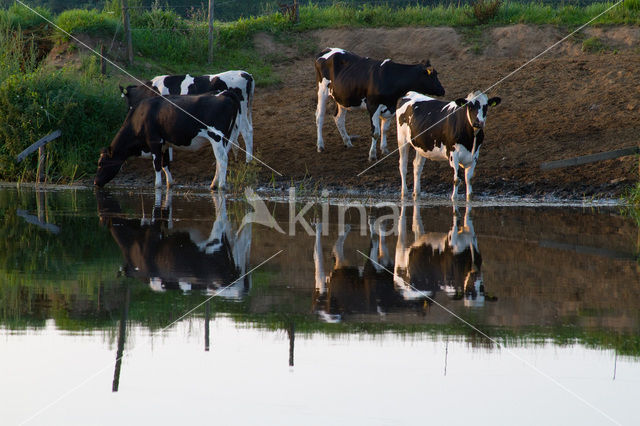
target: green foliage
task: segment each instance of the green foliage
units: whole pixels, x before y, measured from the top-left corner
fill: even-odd
[[[175,29],[186,30],[188,27],[187,22],[175,12],[170,10],[164,10],[157,8],[155,8],[150,11],[146,11],[141,14],[138,14],[131,17],[131,24],[133,28],[143,27],[144,28],[154,29],[177,30]]]
[[[625,8],[631,11],[640,11],[640,0],[624,0],[624,4],[623,2]]]
[[[485,24],[496,18],[497,15],[502,4],[502,0],[474,0],[471,4],[471,14],[479,24]]]
[[[0,81],[4,80],[11,75],[23,72],[31,72],[35,69],[37,64],[36,57],[36,50],[32,39],[26,40],[20,28],[13,28],[8,25],[0,23]]]
[[[49,177],[60,181],[71,181],[83,175],[94,172],[99,148],[108,144],[124,117],[126,109],[117,94],[117,85],[101,82],[94,76],[84,75],[68,70],[52,71],[45,70],[12,75],[0,84],[0,140],[5,141],[0,148],[0,180],[14,180],[18,178],[33,180],[36,168],[36,156],[32,156],[19,164],[15,163],[16,155],[40,138],[57,129],[62,130],[62,136],[51,144],[52,148],[48,150]]]
[[[85,33],[93,35],[113,35],[119,23],[119,21],[111,14],[94,10],[73,9],[62,12],[56,19],[55,23],[67,32],[72,34]],[[58,32],[58,36],[67,41],[69,37]]]
[[[5,24],[9,24],[9,26],[13,28],[29,29],[48,23],[37,14],[33,12],[21,5],[15,3],[5,10],[0,10],[0,23]],[[41,7],[33,7],[34,10],[44,17],[50,20],[53,20],[51,13],[48,9]]]
[[[606,45],[597,37],[592,37],[585,39],[582,43],[581,49],[583,52],[594,53],[604,52],[606,49]]]

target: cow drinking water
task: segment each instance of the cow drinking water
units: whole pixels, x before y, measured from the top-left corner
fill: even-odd
[[[161,168],[165,171],[167,186],[173,183],[168,164],[163,164],[163,154],[169,145],[183,149],[196,150],[208,143],[213,147],[216,163],[216,172],[210,188],[225,188],[229,147],[237,140],[236,119],[240,106],[239,98],[231,91],[224,91],[216,95],[212,94],[181,96],[153,97],[142,100],[138,106],[130,111],[124,123],[108,148],[102,149],[94,182],[98,186],[103,186],[114,178],[127,158],[148,153],[152,154],[155,173],[155,187],[162,187]]]
[[[409,92],[398,101],[396,113],[401,181],[401,198],[407,193],[406,176],[409,146],[413,146],[416,151],[414,162],[414,182],[413,199],[418,198],[420,191],[420,175],[426,159],[441,161],[448,161],[454,172],[454,186],[451,199],[456,200],[459,181],[458,176],[458,167],[465,169],[466,199],[471,200],[472,191],[471,182],[484,136],[484,129],[488,107],[498,105],[502,99],[498,97],[489,98],[484,94],[477,91],[468,95],[466,99],[462,98],[446,103],[415,92]]]
[[[251,74],[241,70],[234,70],[217,74],[197,76],[185,75],[166,75],[158,76],[140,86],[132,85],[125,88],[120,87],[122,95],[126,100],[130,109],[134,108],[145,98],[163,95],[185,95],[202,94],[210,92],[218,92],[226,90],[234,90],[240,99],[240,114],[236,124],[244,141],[246,149],[246,163],[252,161],[253,142],[252,107],[255,83]]]
[[[379,137],[382,154],[388,153],[386,137],[390,120],[395,113],[397,100],[410,90],[442,97],[445,91],[438,79],[436,71],[427,60],[423,64],[409,65],[396,63],[388,59],[381,61],[362,57],[338,48],[327,48],[315,60],[316,77],[318,86],[318,101],[316,113],[317,135],[317,149],[319,153],[325,149],[322,133],[327,98],[330,96],[336,103],[336,113],[334,120],[346,147],[352,147],[351,138],[346,131],[345,116],[347,110],[367,108],[370,116],[372,135],[372,141],[369,153],[369,161],[376,160],[376,144]]]

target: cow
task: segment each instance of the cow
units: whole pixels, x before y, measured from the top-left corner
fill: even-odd
[[[125,276],[137,279],[147,284],[153,291],[162,292],[169,290],[190,291],[200,291],[230,299],[242,299],[249,291],[251,283],[247,274],[251,241],[251,224],[247,224],[235,231],[228,218],[224,198],[214,196],[216,214],[209,235],[202,235],[200,226],[201,220],[194,221],[182,220],[178,222],[179,228],[172,225],[170,201],[160,208],[157,196],[153,219],[146,218],[143,211],[142,218],[124,216],[118,201],[105,191],[98,191],[97,197],[100,222],[103,226],[107,226],[114,240],[122,252],[123,262],[119,272]],[[162,217],[158,213],[160,209],[170,212]]]
[[[229,147],[237,140],[237,128],[235,124],[240,106],[239,100],[234,92],[227,90],[216,94],[158,97],[142,99],[136,108],[130,110],[121,128],[108,148],[102,148],[94,184],[98,186],[103,186],[114,178],[127,158],[147,153],[152,154],[155,173],[155,188],[162,187],[161,169],[165,171],[167,187],[174,183],[167,163],[163,163],[163,154],[170,145],[181,149],[196,150],[208,142],[212,146],[216,161],[216,172],[210,188],[225,189]]]
[[[399,64],[387,59],[381,61],[359,56],[339,48],[327,48],[319,54],[315,60],[316,79],[318,84],[316,117],[317,133],[317,149],[319,153],[325,149],[322,133],[327,98],[330,96],[336,103],[335,123],[346,147],[352,147],[351,138],[346,130],[345,124],[346,110],[367,109],[370,116],[372,139],[369,155],[369,162],[377,159],[376,144],[379,137],[382,154],[388,154],[386,138],[390,121],[395,111],[397,100],[409,91],[416,91],[442,97],[445,91],[437,77],[437,73],[428,60],[416,65]]]
[[[394,273],[394,281],[406,300],[427,297],[434,299],[439,291],[443,291],[454,300],[464,299],[464,305],[470,307],[483,305],[485,301],[494,301],[498,299],[486,295],[481,271],[482,261],[471,217],[471,207],[467,206],[464,217],[463,226],[459,226],[457,211],[454,207],[452,228],[448,233],[436,232],[424,233],[419,206],[413,205],[413,221],[414,243],[408,246],[406,228],[406,206],[402,205],[399,223],[399,230],[395,256]]]
[[[246,163],[252,162],[253,156],[253,139],[252,106],[254,94],[255,83],[251,74],[241,70],[234,70],[217,74],[196,76],[187,75],[167,75],[157,76],[141,85],[131,85],[124,88],[120,85],[121,95],[125,99],[130,110],[135,108],[141,100],[150,97],[164,95],[176,95],[199,94],[235,89],[236,93],[240,99],[240,115],[237,121],[237,125],[245,143],[246,151]],[[238,148],[234,144],[234,154]]]
[[[488,107],[498,105],[502,99],[498,97],[488,98],[486,94],[477,91],[471,93],[465,98],[460,98],[448,103],[414,92],[409,92],[398,101],[396,112],[397,130],[397,137],[399,149],[399,165],[401,177],[401,198],[405,198],[407,192],[406,177],[409,146],[413,146],[416,152],[413,165],[414,179],[413,199],[417,199],[420,192],[420,176],[426,159],[441,161],[448,161],[454,172],[454,184],[451,200],[456,201],[459,182],[457,168],[462,167],[465,171],[466,195],[467,202],[471,199],[472,193],[471,183],[483,139]]]

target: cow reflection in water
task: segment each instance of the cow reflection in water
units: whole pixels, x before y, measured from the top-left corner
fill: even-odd
[[[248,293],[250,285],[249,277],[244,277],[248,266],[251,241],[251,224],[245,224],[235,233],[227,216],[226,205],[224,198],[213,196],[215,206],[216,216],[209,235],[205,236],[194,226],[176,230],[173,225],[171,201],[169,193],[163,206],[160,202],[160,195],[158,190],[151,219],[144,216],[140,219],[125,218],[118,214],[120,210],[117,201],[105,199],[99,204],[101,221],[107,223],[114,239],[121,249],[124,259],[124,266],[120,269],[125,276],[139,279],[148,283],[154,291],[178,290],[187,291],[196,290],[218,295],[225,298],[240,299]],[[180,220],[181,225],[187,222]]]
[[[370,220],[370,248],[363,268],[351,265],[345,259],[343,246],[350,229],[347,224],[345,233],[338,238],[333,248],[334,266],[328,277],[324,271],[321,239],[322,225],[317,223],[314,250],[315,274],[315,289],[313,308],[323,321],[338,322],[353,314],[367,314],[376,313],[382,315],[390,311],[413,310],[424,313],[439,291],[444,291],[448,297],[454,300],[463,299],[464,306],[482,306],[485,300],[496,300],[485,296],[481,270],[482,258],[478,249],[477,240],[470,215],[470,207],[466,209],[462,228],[458,223],[457,210],[453,214],[453,225],[449,233],[425,233],[420,216],[420,207],[414,207],[412,228],[414,236],[414,244],[408,245],[406,227],[406,207],[402,206],[398,225],[399,229],[394,261],[390,255],[385,242],[384,232]]]
[[[421,298],[426,295],[433,299],[440,289],[454,299],[464,299],[465,306],[483,306],[485,299],[485,295],[481,269],[482,258],[478,249],[477,240],[471,217],[471,207],[467,205],[462,228],[458,223],[458,212],[454,207],[452,228],[448,233],[424,232],[419,206],[414,206],[413,211],[412,229],[414,234],[414,242],[408,247],[406,228],[406,209],[403,204],[399,224],[399,231],[395,257],[394,280],[405,299]]]
[[[327,276],[324,271],[321,237],[322,225],[316,223],[316,230],[314,250],[315,278],[315,292],[313,300],[313,309],[325,322],[338,322],[353,314],[368,314],[375,313],[383,315],[391,310],[413,308],[422,311],[424,299],[417,298],[409,301],[405,300],[395,287],[392,271],[393,263],[386,244],[383,230],[374,225],[374,220],[370,218],[369,225],[371,236],[369,252],[363,268],[353,265],[346,261],[344,254],[344,243],[350,231],[350,226],[345,224],[345,233],[339,236],[333,248],[332,252],[335,262],[331,273]]]

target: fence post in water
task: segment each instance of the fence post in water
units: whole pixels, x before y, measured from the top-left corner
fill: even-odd
[[[134,58],[133,55],[132,39],[131,32],[130,22],[129,9],[127,0],[122,0],[122,14],[124,31],[126,36],[127,42],[127,50],[129,65],[133,65]]]
[[[38,164],[37,171],[36,182],[39,183],[43,182],[46,178],[46,169],[45,164],[46,156],[45,145],[50,142],[57,138],[61,135],[61,130],[57,130],[42,138],[27,148],[23,151],[16,157],[16,161],[19,163],[30,154],[38,150],[39,154],[38,159]]]
[[[208,62],[210,65],[213,61],[213,43],[214,39],[213,35],[214,25],[214,0],[209,0],[208,5]]]
[[[46,180],[46,170],[45,166],[46,156],[45,146],[40,146],[38,149],[38,153],[37,174],[37,178],[36,183],[44,183]]]

